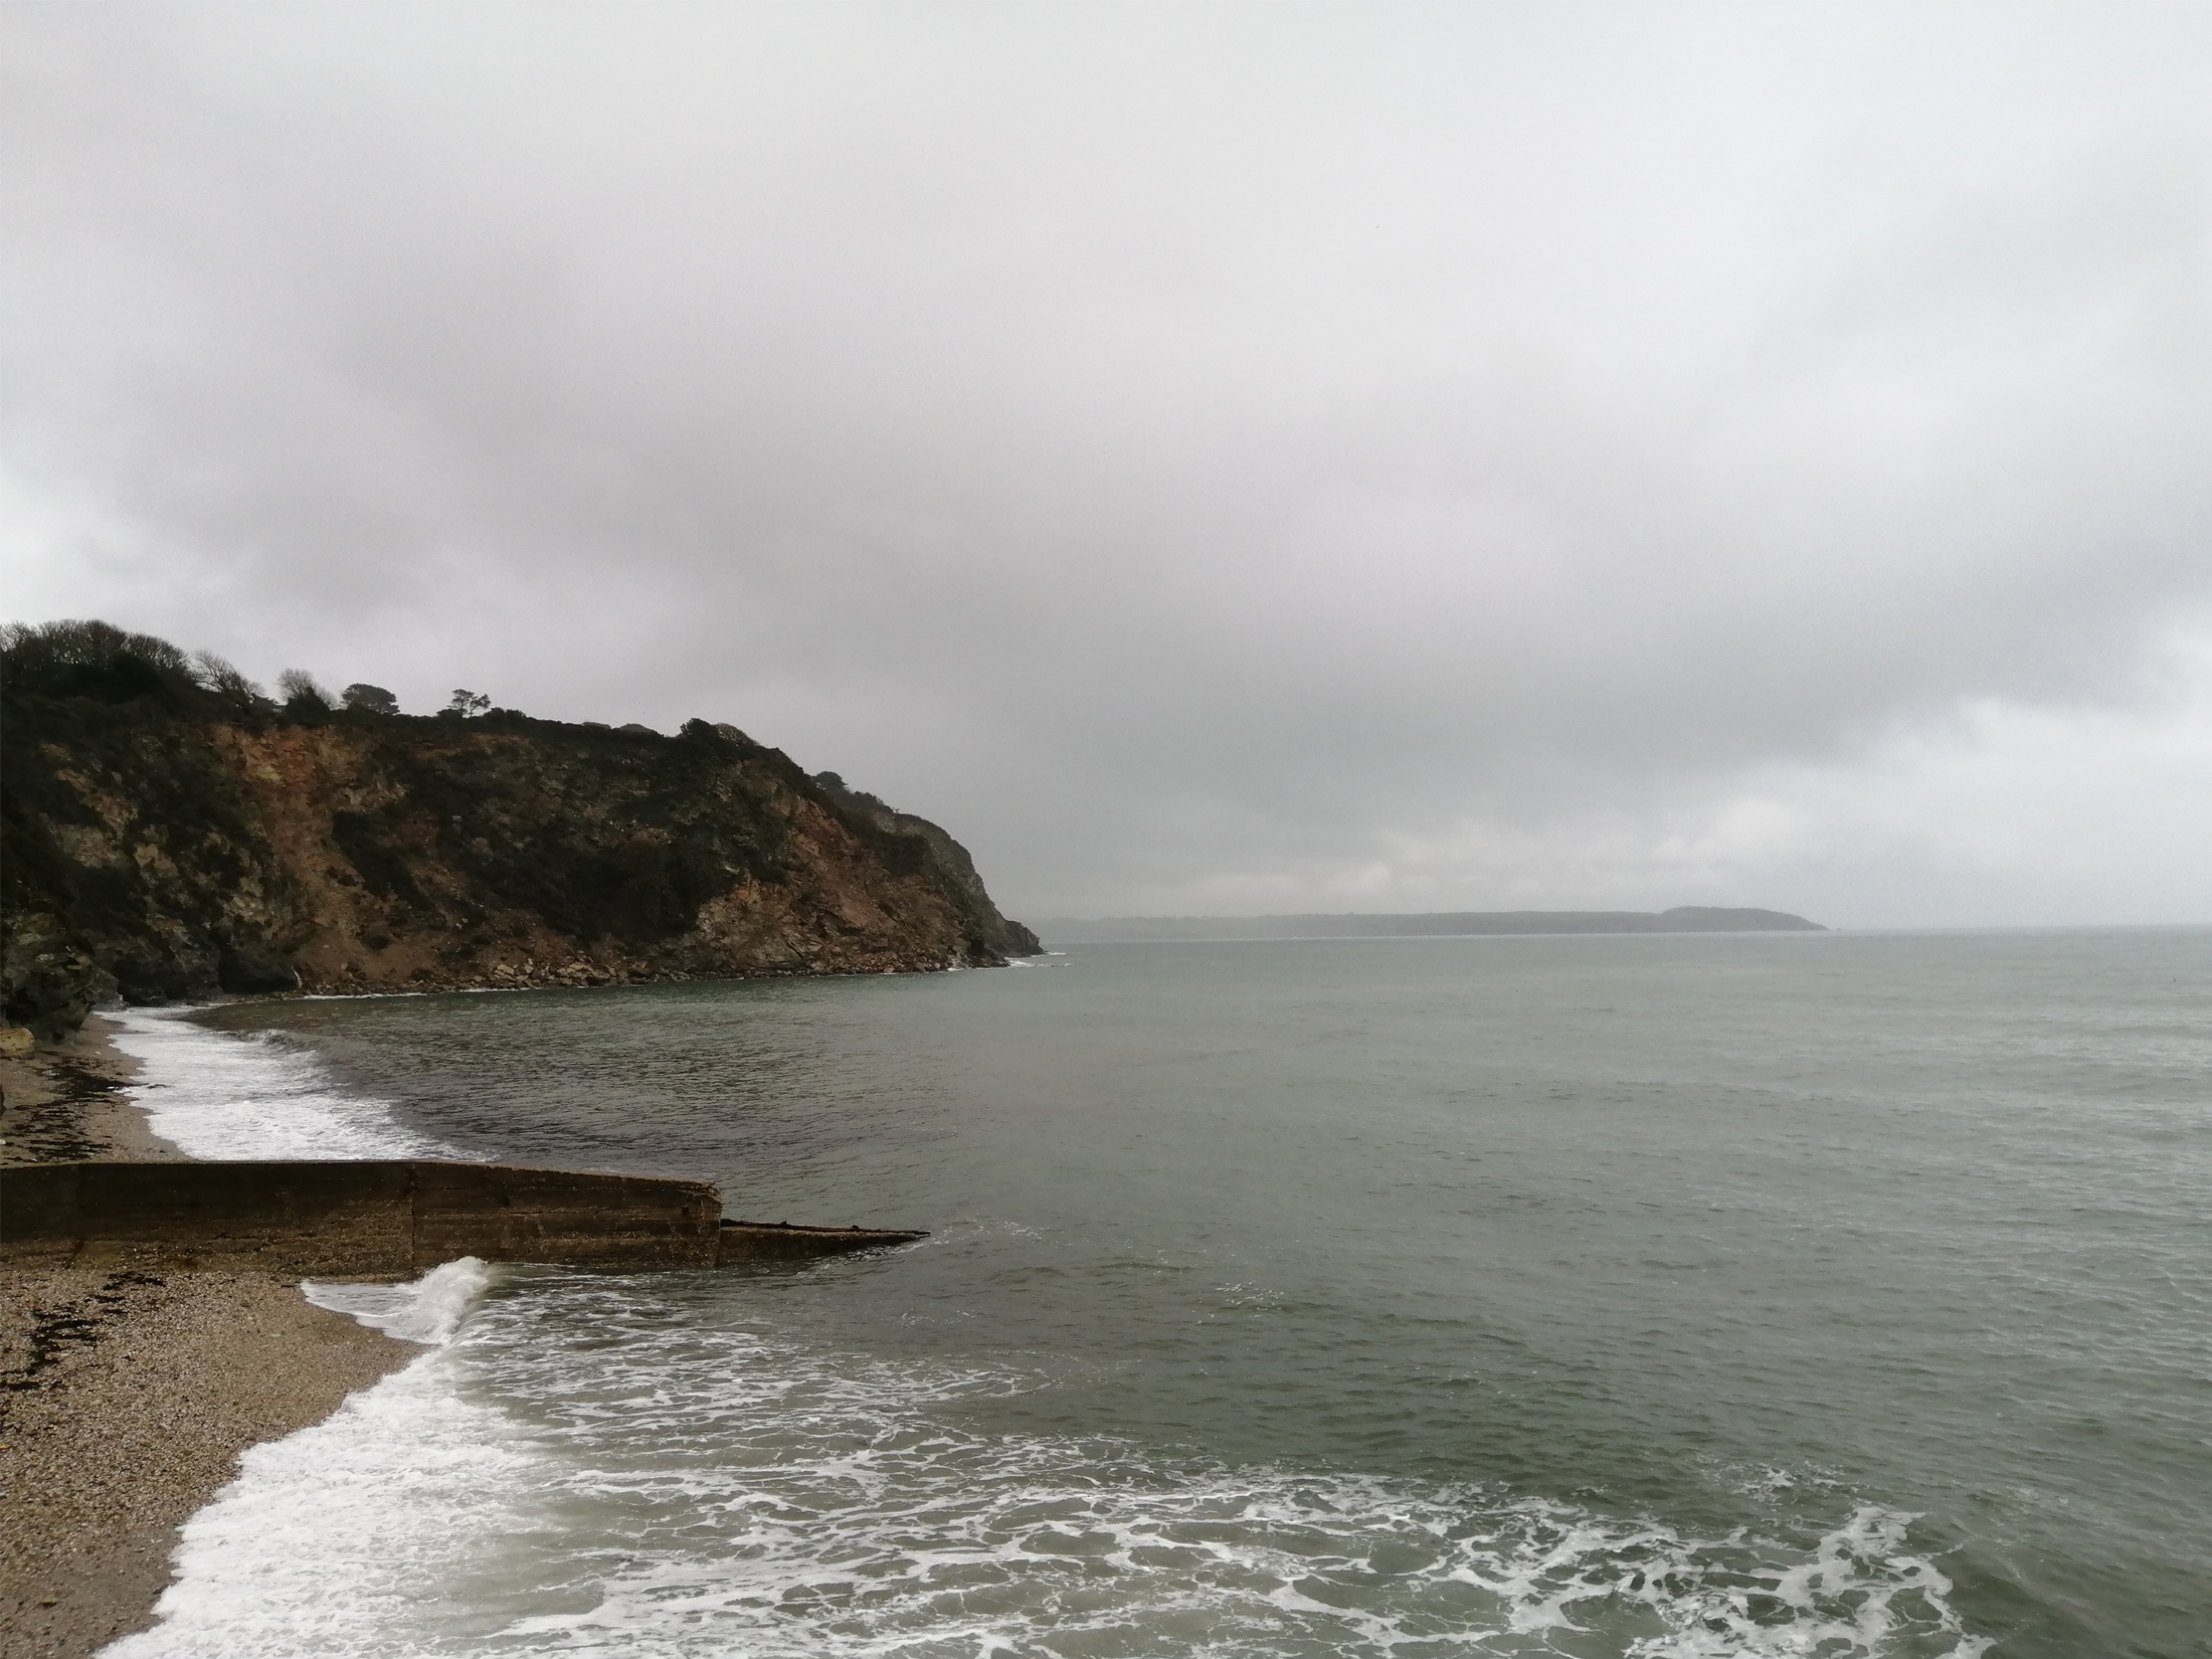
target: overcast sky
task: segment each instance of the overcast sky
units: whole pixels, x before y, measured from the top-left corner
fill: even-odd
[[[654,723],[722,719],[953,830],[1015,916],[1763,903],[1845,926],[2212,921],[2212,16],[2197,5],[5,5],[5,417],[0,449],[9,617],[98,616],[240,663],[383,685],[423,712],[462,685],[537,715]]]

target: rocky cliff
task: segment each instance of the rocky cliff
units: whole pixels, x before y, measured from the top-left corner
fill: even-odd
[[[191,669],[171,646],[111,632],[59,661],[19,635],[11,644],[1,720],[0,982],[8,1019],[53,1036],[75,1025],[103,994],[143,1003],[225,992],[357,991],[645,982],[731,976],[889,972],[990,965],[1039,949],[1033,935],[997,912],[963,848],[939,828],[811,777],[733,727],[692,721],[676,735],[540,721],[497,709],[478,718],[401,716],[295,697],[280,710],[220,669]]]

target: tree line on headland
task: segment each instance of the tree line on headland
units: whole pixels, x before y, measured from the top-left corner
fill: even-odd
[[[332,694],[309,671],[289,667],[277,674],[275,697],[217,653],[203,650],[189,653],[165,640],[93,620],[66,620],[43,624],[0,625],[0,656],[9,686],[18,692],[120,702],[148,696],[179,709],[232,719],[311,718],[347,712],[397,717],[402,711],[394,692],[358,681]],[[493,712],[489,694],[457,688],[441,715],[464,718]]]

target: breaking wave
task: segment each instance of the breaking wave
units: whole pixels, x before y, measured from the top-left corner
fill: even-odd
[[[125,1090],[147,1116],[150,1129],[189,1157],[207,1161],[391,1159],[398,1158],[475,1159],[471,1154],[402,1126],[389,1101],[343,1093],[314,1054],[271,1033],[234,1033],[211,1030],[184,1017],[191,1010],[138,1010],[109,1012],[116,1047],[140,1062],[140,1074]]]
[[[351,1316],[361,1324],[404,1341],[433,1346],[449,1343],[464,1321],[481,1303],[493,1283],[491,1268],[480,1259],[469,1255],[441,1265],[415,1281],[394,1285],[366,1283],[303,1281],[300,1287],[305,1298],[314,1305]]]

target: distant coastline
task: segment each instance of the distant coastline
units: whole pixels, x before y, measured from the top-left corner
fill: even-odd
[[[1683,906],[1660,912],[1606,911],[1517,911],[1387,914],[1303,914],[1239,917],[1136,917],[1093,919],[1058,918],[1036,923],[1036,932],[1046,944],[1285,939],[1829,931],[1823,925],[1789,913],[1757,908]]]

